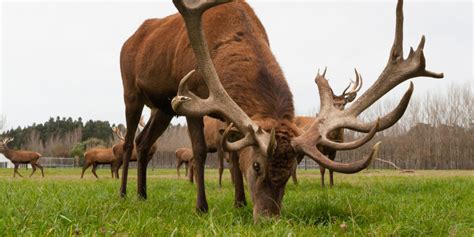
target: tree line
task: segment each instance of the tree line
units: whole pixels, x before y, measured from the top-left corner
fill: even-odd
[[[393,162],[404,169],[474,169],[474,105],[474,91],[470,83],[458,85],[452,84],[447,90],[437,91],[431,91],[412,99],[404,116],[392,127],[379,133],[367,144],[356,150],[338,152],[336,160],[346,162],[355,161],[368,154],[373,144],[378,141],[382,141],[378,158]],[[42,124],[34,124],[28,127],[12,129],[5,132],[1,136],[10,136],[16,138],[11,144],[13,148],[38,151],[45,156],[62,157],[79,157],[88,149],[92,147],[109,147],[119,142],[118,138],[114,137],[111,127],[116,126],[106,121],[94,121],[90,120],[84,123],[81,118],[76,119],[55,117]],[[169,126],[156,143],[158,152],[153,163],[158,166],[165,155],[168,163],[174,160],[174,151],[181,147],[191,147],[186,127],[178,124]],[[364,121],[373,121],[379,116],[386,114],[398,104],[399,98],[390,97],[376,104],[361,115]],[[351,140],[361,135],[350,131],[345,131],[345,140]],[[386,168],[391,166],[381,162],[374,161],[371,167]],[[125,132],[124,125],[117,125],[121,130]]]
[[[83,123],[82,118],[75,119],[62,117],[51,118],[46,122],[37,124],[35,123],[29,126],[12,129],[6,131],[0,135],[2,137],[12,137],[15,139],[8,145],[14,149],[23,149],[36,151],[41,153],[45,156],[60,157],[70,157],[74,147],[81,143],[86,144],[90,143],[94,146],[110,146],[115,140],[113,136],[112,127],[108,121],[98,121],[89,120]]]

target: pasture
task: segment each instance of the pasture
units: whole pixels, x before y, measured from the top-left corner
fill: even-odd
[[[217,170],[206,169],[206,188],[210,209],[208,214],[200,215],[195,212],[195,188],[183,176],[178,180],[175,170],[157,169],[148,171],[148,201],[140,201],[135,195],[135,170],[131,170],[129,184],[128,198],[123,200],[118,197],[119,181],[110,178],[110,169],[100,169],[98,173],[101,179],[95,180],[89,170],[84,180],[79,179],[81,169],[45,169],[45,178],[36,175],[31,178],[12,178],[12,169],[0,169],[0,234],[7,236],[63,236],[72,235],[189,236],[230,235],[255,236],[331,236],[335,235],[388,236],[472,236],[474,232],[474,171],[418,171],[412,174],[402,174],[396,171],[367,170],[354,175],[335,174],[335,187],[321,189],[318,170],[298,171],[300,184],[296,187],[290,180],[283,202],[282,217],[278,220],[269,220],[253,225],[251,203],[246,208],[233,209],[233,189],[227,169],[222,190],[217,187]],[[20,169],[21,174],[27,174],[25,169]]]

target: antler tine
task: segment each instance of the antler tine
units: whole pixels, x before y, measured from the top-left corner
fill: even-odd
[[[354,70],[356,75],[357,85],[356,90],[355,88],[355,92],[359,92],[362,87],[363,83],[363,80],[361,74],[357,71],[356,67]]]
[[[341,95],[341,96],[345,97],[346,101],[347,102],[351,102],[356,98],[357,94],[357,92],[359,92],[362,86],[362,78],[360,74],[360,73],[357,72],[357,69],[354,69],[355,73],[356,76],[355,81],[350,80],[350,84],[346,87]]]
[[[407,59],[403,59],[403,23],[404,19],[403,12],[403,0],[399,0],[396,9],[396,24],[395,37],[388,62],[384,70],[375,83],[361,96],[360,96],[346,112],[351,115],[356,116],[360,114],[381,97],[399,84],[411,78],[421,77],[442,78],[444,73],[437,73],[431,72],[425,69],[426,64],[423,49],[425,42],[425,37],[423,36],[419,45],[416,51],[411,50]]]
[[[316,162],[323,167],[328,168],[336,172],[349,174],[358,172],[368,167],[375,156],[378,152],[380,144],[380,142],[376,143],[373,147],[371,152],[369,156],[365,157],[361,160],[353,163],[346,164],[332,161],[322,154],[317,147],[318,144],[321,140],[321,136],[318,130],[318,124],[322,121],[317,117],[311,128],[304,133],[300,136],[293,139],[292,141],[292,145],[295,150],[296,151],[307,155]]]
[[[125,139],[125,138],[122,133],[118,127],[113,127],[112,129],[113,131],[117,136],[120,140],[124,141]]]
[[[370,132],[363,137],[359,139],[349,142],[345,142],[341,143],[332,141],[331,140],[327,138],[327,131],[326,133],[322,133],[321,141],[318,143],[324,146],[329,147],[336,150],[350,150],[355,149],[365,144],[373,138],[378,130],[380,122],[380,118],[379,120],[378,118],[375,124],[370,130]]]
[[[263,132],[258,132],[259,128],[247,115],[232,99],[227,93],[222,85],[212,62],[207,43],[202,28],[202,14],[208,9],[221,4],[229,2],[229,1],[208,0],[194,1],[190,3],[183,0],[172,0],[184,19],[188,34],[189,39],[195,55],[197,63],[197,68],[209,90],[209,97],[204,100],[190,91],[187,85],[188,81],[194,72],[194,69],[184,77],[180,82],[177,95],[172,101],[172,108],[179,114],[198,117],[213,113],[221,115],[228,121],[233,123],[244,136],[244,140],[234,144],[234,148],[238,145],[258,145],[263,155],[267,153],[267,149],[271,140],[270,134]]]
[[[319,91],[321,102],[321,110],[309,130],[292,140],[292,144],[296,151],[304,153],[308,155],[321,165],[332,170],[345,173],[352,172],[357,172],[368,166],[375,153],[378,149],[379,143],[375,145],[370,156],[358,162],[350,164],[342,164],[335,162],[331,162],[315,148],[319,145],[327,146],[337,150],[352,149],[359,147],[372,139],[376,132],[387,128],[391,126],[401,118],[407,107],[413,91],[413,83],[409,88],[397,106],[393,111],[374,122],[370,123],[363,123],[356,117],[390,90],[406,80],[417,77],[423,76],[437,78],[442,78],[444,74],[431,72],[425,69],[426,64],[423,52],[423,48],[426,40],[423,36],[416,51],[411,50],[407,59],[403,59],[403,0],[399,0],[397,5],[396,16],[396,24],[395,37],[388,62],[384,70],[374,84],[346,110],[340,111],[334,109],[329,103],[330,99],[327,94],[327,80],[319,75],[316,81]],[[327,134],[332,131],[340,128],[346,128],[363,132],[368,132],[370,133],[358,140],[352,142],[338,143],[331,141],[327,138]],[[362,85],[362,79],[359,73],[355,69],[356,77],[356,87],[352,87],[350,91],[345,90],[345,94],[359,91]]]
[[[333,94],[332,90],[325,76],[321,75],[318,69],[318,73],[316,77],[315,82],[317,85],[319,93],[320,99],[320,113],[318,114],[326,114],[331,112],[332,111],[336,110],[334,107],[334,103]]]
[[[7,144],[15,139],[11,137],[5,137],[3,140],[3,144]]]

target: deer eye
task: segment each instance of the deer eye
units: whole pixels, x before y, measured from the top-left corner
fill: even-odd
[[[260,172],[260,164],[258,162],[254,162],[253,165],[252,164],[254,170],[258,173]]]

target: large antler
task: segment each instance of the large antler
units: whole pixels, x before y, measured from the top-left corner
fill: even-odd
[[[125,141],[125,138],[122,133],[118,127],[113,127],[112,129],[113,131],[121,141]]]
[[[270,143],[272,135],[264,131],[251,120],[247,115],[232,99],[227,93],[220,82],[219,78],[213,64],[204,35],[202,27],[202,14],[208,9],[221,4],[229,2],[229,0],[220,1],[216,0],[189,1],[181,0],[173,0],[173,2],[183,17],[186,24],[187,31],[190,42],[197,60],[197,68],[209,90],[209,97],[204,99],[199,97],[188,89],[187,82],[195,71],[194,69],[182,79],[179,85],[177,96],[172,99],[172,108],[179,114],[190,116],[202,116],[210,114],[218,114],[224,117],[228,121],[233,123],[240,132],[244,135],[243,139],[232,144],[227,144],[227,147],[232,150],[239,149],[245,146],[254,145],[258,145],[263,155],[268,153],[268,148],[273,149],[274,145]]]
[[[345,89],[341,95],[340,97],[344,97],[345,102],[347,103],[351,102],[356,98],[357,94],[360,90],[362,88],[362,84],[363,84],[362,78],[355,68],[356,79],[355,82],[351,80],[350,84]]]
[[[5,137],[2,142],[4,145],[5,143],[5,145],[14,140],[14,138],[9,137]]]
[[[399,104],[393,111],[374,122],[370,123],[364,123],[356,117],[389,91],[401,83],[409,79],[422,76],[436,78],[442,78],[444,74],[431,72],[425,69],[426,64],[423,52],[425,37],[423,36],[419,45],[416,51],[411,48],[409,55],[407,59],[403,59],[403,0],[399,0],[397,5],[396,14],[396,27],[395,38],[387,65],[382,73],[374,84],[346,110],[340,111],[333,106],[332,92],[325,77],[325,71],[322,76],[318,73],[316,79],[316,83],[319,89],[319,93],[321,102],[321,110],[311,128],[300,136],[294,139],[292,143],[296,150],[308,155],[321,165],[337,172],[348,173],[354,173],[366,168],[374,157],[378,149],[379,143],[374,146],[370,155],[362,160],[355,163],[343,165],[338,163],[334,164],[328,159],[320,153],[316,146],[321,145],[329,147],[338,150],[354,149],[366,143],[374,136],[376,132],[387,128],[393,125],[401,118],[405,111],[413,91],[413,85],[411,82],[409,88],[402,98]],[[332,131],[339,128],[346,128],[361,132],[368,132],[368,134],[362,138],[355,141],[343,143],[337,143],[327,139],[327,134]],[[360,78],[360,74],[356,72],[356,78]]]

